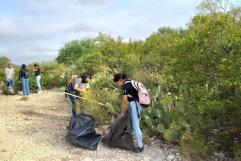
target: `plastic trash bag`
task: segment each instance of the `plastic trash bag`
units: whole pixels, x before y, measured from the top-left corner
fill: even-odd
[[[112,122],[106,135],[102,138],[102,142],[108,146],[110,147],[123,149],[132,150],[134,146],[133,147],[133,143],[131,135],[127,127],[128,123],[130,122],[130,118],[129,113],[125,113],[117,118],[117,119]]]
[[[95,150],[97,149],[99,141],[101,140],[101,135],[96,133],[95,129],[94,128],[94,123],[95,121],[93,117],[89,115],[81,114],[80,114],[76,117],[72,117],[70,122],[69,129],[67,136],[67,139],[72,145],[86,149]]]

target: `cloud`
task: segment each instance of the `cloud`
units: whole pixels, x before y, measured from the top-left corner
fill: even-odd
[[[62,4],[67,5],[65,4],[80,5],[89,6],[89,5],[93,6],[92,5],[96,6],[112,4],[113,3],[118,1],[116,0],[87,0],[89,1],[85,0],[29,0],[29,2],[34,2],[39,4],[52,5],[57,5],[55,4],[64,5]]]
[[[143,39],[145,38],[162,26],[167,26],[176,27],[180,26],[184,27],[190,17],[193,14],[194,2],[190,0],[175,1],[163,0],[83,0],[22,0],[16,1],[11,0],[4,2],[6,3],[15,2],[15,4],[4,5],[13,7],[2,10],[0,6],[0,54],[6,55],[18,64],[25,63],[29,63],[33,61],[52,60],[57,56],[59,50],[65,43],[75,39],[80,39],[88,37],[92,38],[98,35],[99,32],[105,33],[114,36],[120,36],[126,39]]]
[[[96,10],[106,8],[110,6],[116,2],[118,0],[22,0],[22,3],[20,3],[21,9],[22,12],[28,14],[28,13],[32,13],[38,15],[46,15],[61,14],[73,15],[76,11],[77,13],[82,12],[87,12],[92,10]]]

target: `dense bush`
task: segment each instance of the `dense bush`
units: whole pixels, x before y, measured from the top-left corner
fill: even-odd
[[[98,46],[95,42],[95,41],[90,39],[87,39],[83,40],[76,40],[66,43],[64,47],[60,49],[59,54],[57,58],[57,62],[59,63],[63,63],[69,65],[74,64],[72,63],[77,63],[77,60],[83,56],[97,52],[98,52]]]
[[[72,65],[74,67],[69,69],[70,73],[76,73],[86,71],[91,71],[94,75],[91,85],[91,90],[83,94],[86,100],[83,101],[85,109],[95,116],[99,123],[104,123],[108,122],[116,116],[120,110],[120,91],[114,87],[112,80],[114,73],[121,72],[125,72],[132,78],[144,83],[152,95],[152,104],[150,108],[144,110],[142,117],[142,125],[145,131],[152,135],[160,135],[167,140],[181,145],[183,154],[190,157],[198,159],[204,159],[215,151],[223,151],[234,155],[240,159],[241,130],[240,126],[241,118],[241,112],[240,108],[241,100],[241,85],[240,81],[241,69],[241,53],[240,55],[241,30],[240,19],[231,13],[215,13],[204,15],[197,15],[191,21],[187,30],[166,28],[160,28],[158,32],[154,33],[144,41],[135,41],[123,42],[120,38],[114,39],[107,35],[101,34],[94,40],[89,42],[96,42],[97,47],[95,52],[89,49],[85,49],[92,52],[80,56]],[[72,46],[71,43],[66,46],[61,50],[68,51],[68,46]],[[94,102],[97,101],[105,104],[103,107]]]
[[[67,78],[73,74],[80,74],[86,71],[89,71],[94,74],[93,78],[90,84],[90,90],[83,94],[84,101],[80,101],[82,110],[91,114],[96,118],[97,123],[102,124],[108,123],[120,113],[120,100],[121,95],[120,90],[115,87],[113,81],[113,74],[120,72],[125,72],[131,78],[142,82],[149,89],[152,96],[152,106],[144,110],[141,123],[144,131],[150,135],[159,135],[171,142],[181,145],[181,149],[183,154],[196,160],[205,160],[211,153],[221,151],[234,156],[237,160],[241,160],[241,81],[240,77],[241,73],[241,48],[240,44],[241,40],[241,8],[235,8],[227,12],[223,13],[215,10],[196,15],[189,24],[186,30],[181,29],[161,28],[156,32],[152,34],[144,41],[123,41],[120,37],[114,38],[108,35],[101,34],[94,39],[77,40],[69,42],[61,49],[57,58],[57,63],[52,63],[40,64],[43,74],[42,84],[46,88],[65,85]],[[97,102],[104,103],[104,106],[98,104]],[[31,87],[35,85],[31,80]],[[33,80],[33,74],[30,79]]]
[[[62,64],[57,64],[56,62],[53,62],[49,63],[44,63],[40,64],[42,76],[41,74],[42,84],[44,87],[44,88],[48,89],[56,87],[65,86],[66,83],[68,78],[67,73],[67,68],[66,66]]]
[[[103,71],[94,75],[90,84],[90,88],[91,87],[88,91],[83,94],[84,99],[83,103],[84,109],[82,110],[92,115],[95,117],[98,124],[104,124],[108,123],[115,118],[120,111],[120,100],[118,100],[118,96],[120,95],[119,91],[115,88],[112,79],[112,75],[108,72],[111,70],[107,67],[103,66],[99,68]],[[99,102],[104,104],[105,105],[101,105],[96,102]]]
[[[65,86],[68,78],[67,68],[62,64],[59,64],[55,62],[51,62],[47,63],[48,62],[39,64],[41,71],[41,84],[43,89],[52,89],[50,88]],[[37,89],[37,85],[36,85],[34,72],[32,70],[33,64],[31,64],[27,65],[27,69],[30,70],[30,75],[29,80],[30,90],[34,90]],[[19,73],[20,67],[16,67],[15,69],[16,77],[16,86],[18,90],[22,90],[22,85],[20,81],[18,81],[19,77]]]
[[[179,132],[181,144],[185,153],[190,155],[190,148],[196,157],[198,152],[203,157],[214,151],[233,151],[235,142],[240,138],[241,129],[238,125],[241,121],[241,112],[240,108],[241,100],[241,93],[240,72],[241,61],[240,46],[236,44],[241,41],[241,27],[232,15],[219,13],[216,13],[211,15],[194,17],[187,35],[177,40],[175,46],[176,50],[175,54],[176,62],[172,64],[171,70],[173,76],[173,80],[179,90],[176,95],[180,98],[177,104],[178,112],[182,112],[177,121],[186,121],[185,125],[181,125]],[[196,145],[190,143],[196,139]],[[205,148],[202,149],[203,144]]]
[[[2,56],[0,58],[0,66],[1,64],[0,69],[0,87],[3,85],[6,80],[4,72],[6,67],[7,67],[10,62],[10,59],[6,57]]]

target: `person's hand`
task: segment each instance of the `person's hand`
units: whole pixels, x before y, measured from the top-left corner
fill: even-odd
[[[89,89],[90,87],[88,83],[85,88],[85,89]]]

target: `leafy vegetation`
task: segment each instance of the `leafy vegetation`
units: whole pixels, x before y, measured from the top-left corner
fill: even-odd
[[[83,102],[83,110],[91,113],[99,124],[109,123],[120,111],[120,91],[114,87],[113,80],[113,74],[119,72],[125,72],[129,77],[142,82],[149,88],[152,96],[152,105],[142,113],[142,126],[149,135],[159,135],[169,141],[180,145],[184,155],[197,160],[205,160],[208,156],[214,152],[222,151],[240,160],[241,152],[241,79],[241,7],[231,8],[229,11],[226,6],[220,9],[221,0],[213,1],[203,1],[199,7],[201,12],[192,18],[188,25],[187,29],[174,29],[167,27],[161,28],[156,32],[152,34],[144,41],[123,41],[120,37],[114,38],[109,35],[101,34],[94,39],[75,40],[67,43],[61,48],[57,59],[57,63],[45,64],[41,64],[43,72],[43,83],[44,87],[62,86],[70,75],[90,71],[94,76],[91,82],[91,89],[82,96],[86,98]],[[95,101],[105,103],[105,106],[101,106],[95,103]]]
[[[10,62],[10,59],[6,57],[2,56],[0,58],[0,65],[1,63],[0,70],[0,85],[2,86],[5,80],[5,76],[4,71],[5,73],[5,68],[7,67]]]

